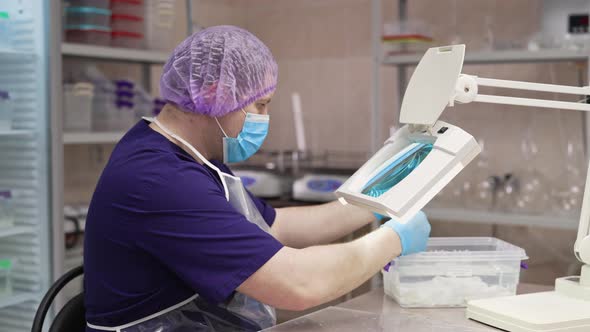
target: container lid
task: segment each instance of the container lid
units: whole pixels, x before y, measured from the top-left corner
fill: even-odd
[[[143,35],[139,33],[130,32],[126,31],[112,31],[112,36],[115,37],[138,38],[137,39],[143,38]]]
[[[12,192],[9,190],[0,190],[0,199],[11,199],[12,197]]]
[[[382,36],[382,41],[399,40],[418,40],[432,42],[433,38],[431,37],[419,34],[401,34],[397,35],[386,35]]]
[[[4,11],[0,11],[0,19],[9,19],[10,17],[9,13]]]
[[[465,45],[454,45],[448,46],[430,48],[424,55],[415,70],[410,80],[404,95],[400,112],[400,122],[405,124],[434,125],[442,113],[453,96],[455,86],[461,72],[465,53]]]
[[[71,88],[71,90],[75,96],[93,96],[94,94],[94,88],[95,88],[94,84],[87,82],[78,82],[74,84],[73,84]]]
[[[130,15],[120,14],[114,14],[111,16],[111,20],[114,21],[132,21],[139,22],[143,21],[143,17],[139,16]]]
[[[154,1],[150,2],[151,7],[164,8],[174,9],[174,0],[157,0],[159,1]]]
[[[111,4],[114,3],[123,3],[135,5],[140,5],[144,2],[141,0],[111,0]]]
[[[501,260],[514,260],[518,261],[528,259],[525,250],[517,246],[493,237],[434,237],[429,239],[426,251],[419,253],[406,256],[398,257],[395,261],[407,263],[412,262],[429,261],[427,262],[466,260],[486,261]]]
[[[12,260],[8,259],[0,259],[0,269],[5,270],[10,270],[12,267]]]
[[[122,108],[127,108],[131,109],[135,106],[134,105],[131,101],[125,101],[119,100],[115,102],[117,103],[116,104],[117,108],[121,109]]]
[[[111,31],[110,27],[103,26],[97,25],[67,25],[65,26],[66,32],[71,31],[78,31],[91,32],[106,33],[110,33]]]
[[[5,100],[10,99],[10,95],[8,91],[0,90],[0,99],[1,99]]]
[[[136,84],[132,81],[128,80],[115,80],[114,82],[118,89],[119,88],[126,88],[133,89],[135,85]]]
[[[111,11],[107,9],[100,8],[94,7],[69,7],[67,8],[66,9],[66,13],[69,14],[89,14],[106,15],[110,15]]]
[[[118,98],[122,97],[127,98],[132,98],[134,97],[134,93],[132,91],[128,91],[122,90],[124,91],[118,90],[115,93]]]

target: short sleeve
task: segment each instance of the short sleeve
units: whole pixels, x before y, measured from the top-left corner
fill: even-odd
[[[145,225],[141,228],[144,233],[139,238],[137,245],[148,252],[185,282],[198,294],[215,303],[223,302],[240,285],[276,254],[283,246],[280,242],[238,213],[225,198],[223,191],[208,169],[201,165],[193,163],[188,167],[184,162],[175,173],[152,177],[152,185],[165,189],[146,214]],[[256,205],[268,211],[263,213],[274,220],[274,210],[255,198]]]

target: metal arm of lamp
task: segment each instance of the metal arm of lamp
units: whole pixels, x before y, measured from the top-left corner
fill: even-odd
[[[555,284],[555,291],[502,298],[477,300],[469,302],[467,312],[467,317],[510,331],[590,331],[590,166],[589,164],[577,237],[574,247],[575,256],[583,264],[580,276],[557,278]],[[590,95],[590,87],[576,87],[515,81],[481,78],[469,75],[461,74],[457,81],[454,92],[449,101],[451,107],[455,102],[462,103],[474,102],[572,110],[583,111],[590,111],[590,104],[584,103],[480,94],[479,86],[586,96]]]
[[[544,108],[551,108],[582,111],[590,111],[590,104],[577,102],[569,102],[550,100],[479,94],[479,86],[542,92],[579,95],[584,96],[590,95],[590,87],[577,87],[516,81],[482,78],[476,76],[461,74],[457,81],[454,94],[449,103],[451,107],[455,101],[459,103],[465,103],[476,102]],[[590,176],[590,165],[589,165],[580,220],[578,230],[577,239],[574,246],[574,251],[578,260],[584,264],[585,275],[580,282],[588,286],[590,286],[590,245]]]

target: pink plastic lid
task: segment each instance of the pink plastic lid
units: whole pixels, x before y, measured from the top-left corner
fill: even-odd
[[[115,38],[121,37],[130,38],[135,38],[139,39],[143,38],[143,34],[125,31],[112,31],[112,37]]]
[[[130,15],[119,14],[115,14],[111,16],[111,20],[117,21],[115,20],[128,21],[134,21],[139,22],[143,21],[143,17]]]

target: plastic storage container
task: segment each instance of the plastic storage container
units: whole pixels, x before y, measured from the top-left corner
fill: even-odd
[[[66,25],[66,39],[68,42],[89,44],[106,46],[110,45],[111,37],[111,33],[110,28],[106,27],[98,26],[70,25]]]
[[[400,257],[393,261],[383,271],[385,293],[396,300],[402,307],[465,307],[468,300],[492,297],[514,295],[519,281],[521,261],[528,258],[523,249],[495,238],[485,237],[456,237],[454,238],[430,238],[426,252]]]
[[[0,229],[3,228],[14,227],[14,213],[13,200],[12,191],[4,189],[0,189]]]
[[[105,9],[109,9],[110,7],[110,0],[67,0],[67,4],[71,7],[91,7]]]
[[[124,79],[119,79],[121,80],[115,80],[114,83],[117,90],[118,91],[122,92],[123,91],[131,93],[131,95],[122,95],[122,97],[126,97],[131,98],[133,97],[133,92],[135,87],[135,83],[133,81]]]
[[[176,46],[174,39],[169,37],[174,33],[176,20],[175,17],[175,7],[174,0],[151,0],[146,5],[146,22],[145,26],[146,44],[147,48],[155,50],[171,51]]]
[[[13,266],[13,260],[11,259],[5,258],[0,260],[0,297],[12,295],[12,290],[11,273]]]
[[[0,131],[6,131],[12,129],[13,109],[13,104],[9,92],[0,89]]]
[[[126,131],[134,125],[136,120],[135,110],[135,106],[133,102],[125,101],[116,101],[117,118],[118,120],[114,129],[121,131]]]
[[[115,80],[114,83],[116,88],[115,93],[115,104],[122,102],[124,107],[126,103],[134,103],[134,99],[136,94],[135,91],[135,82],[128,80]]]
[[[139,121],[143,117],[149,117],[153,116],[154,102],[154,98],[144,90],[140,87],[137,87],[135,93],[134,99],[135,109],[135,121]]]
[[[143,34],[144,30],[144,22],[143,18],[138,16],[124,15],[112,15],[111,20],[111,26],[112,30],[117,31],[125,31],[138,34]]]
[[[115,89],[113,85],[103,81],[102,84],[95,87],[95,92],[93,101],[92,122],[92,129],[96,132],[102,132],[115,131],[114,127],[116,127],[118,119],[117,116],[117,111],[115,103],[115,97],[114,93]]]
[[[111,44],[113,47],[136,48],[142,48],[144,43],[144,39],[142,34],[124,31],[113,31],[111,38]]]
[[[110,23],[111,14],[110,10],[106,9],[97,8],[91,7],[70,7],[66,9],[66,25],[90,25],[108,27]]]
[[[403,53],[421,53],[430,47],[432,47],[434,41],[433,38],[432,28],[428,23],[417,20],[409,20],[403,23],[385,23],[383,27],[382,46],[382,50],[385,56]]]
[[[111,0],[111,8],[113,15],[129,15],[136,16],[140,13],[144,13],[144,4],[142,0]]]
[[[64,131],[78,131],[87,132],[91,131],[92,125],[92,112],[94,93],[94,85],[90,83],[78,83],[74,84],[66,84],[64,87]]]
[[[0,49],[9,49],[12,47],[11,42],[10,21],[10,18],[9,13],[4,11],[0,11]]]

